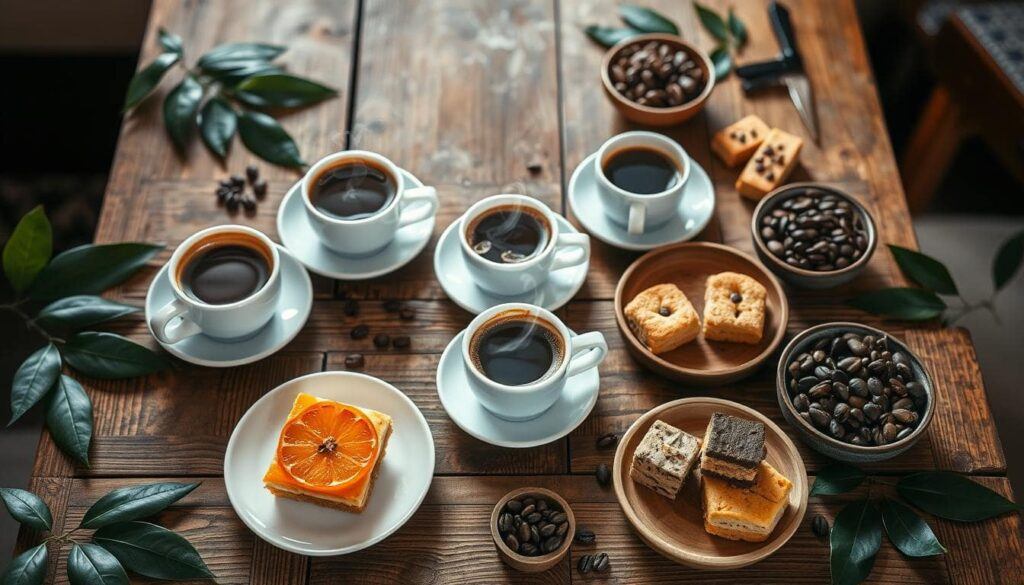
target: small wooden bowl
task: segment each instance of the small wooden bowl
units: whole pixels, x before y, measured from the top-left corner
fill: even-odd
[[[553,491],[538,487],[525,487],[510,491],[501,498],[495,506],[490,517],[490,528],[492,537],[499,555],[505,563],[519,571],[531,573],[545,571],[560,563],[569,550],[575,534],[576,524],[574,515],[567,501]],[[541,496],[553,501],[566,513],[569,527],[562,545],[555,551],[544,555],[533,557],[525,556],[511,550],[503,541],[497,528],[498,517],[508,501],[521,496]]]
[[[716,80],[714,68],[708,55],[703,51],[674,35],[659,33],[653,33],[635,36],[625,39],[609,49],[602,60],[601,78],[608,97],[623,116],[636,123],[652,126],[667,126],[681,123],[696,115],[704,106],[714,87]],[[610,67],[624,47],[637,43],[645,43],[653,40],[667,43],[679,50],[685,51],[703,70],[706,81],[704,89],[697,97],[677,106],[669,107],[654,107],[637,104],[619,93],[615,88],[610,76]]]
[[[624,434],[615,453],[613,476],[615,494],[627,518],[641,539],[653,549],[673,561],[697,569],[730,570],[753,564],[771,555],[788,541],[800,525],[806,510],[809,494],[806,470],[794,444],[781,429],[765,416],[752,409],[734,402],[708,397],[683,398],[663,404],[642,415]],[[695,475],[688,477],[674,502],[633,481],[628,475],[634,451],[653,422],[661,420],[697,437],[703,437],[709,420],[715,411],[764,423],[768,463],[792,482],[789,505],[767,541],[759,543],[727,540],[707,533],[704,529],[700,483]]]
[[[677,244],[656,249],[642,256],[626,269],[618,283],[615,294],[616,321],[629,350],[640,363],[660,375],[692,384],[708,386],[724,384],[750,375],[779,347],[784,337],[789,314],[788,300],[777,278],[749,256],[724,245],[702,242]],[[655,356],[629,329],[624,312],[625,306],[640,292],[656,284],[673,283],[685,293],[699,315],[703,315],[704,296],[707,277],[725,271],[733,271],[748,275],[760,282],[767,289],[766,316],[763,335],[759,345],[705,340],[702,335],[672,351]]]

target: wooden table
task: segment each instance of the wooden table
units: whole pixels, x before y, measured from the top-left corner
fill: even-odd
[[[445,298],[432,273],[432,246],[406,268],[370,282],[334,282],[317,278],[314,310],[303,332],[284,350],[255,364],[226,370],[182,365],[173,371],[126,381],[82,380],[96,405],[91,469],[75,466],[42,435],[31,485],[53,507],[56,526],[75,524],[92,501],[113,487],[160,478],[203,479],[203,487],[160,516],[159,522],[181,531],[195,544],[221,583],[490,583],[526,580],[498,561],[486,520],[493,504],[508,488],[530,484],[552,488],[570,500],[580,522],[593,528],[613,562],[610,574],[582,578],[573,567],[585,548],[535,581],[824,583],[828,580],[828,548],[811,535],[810,519],[820,513],[832,518],[848,497],[811,498],[805,523],[791,541],[769,560],[737,572],[706,574],[675,565],[648,549],[631,531],[610,489],[599,488],[592,471],[612,453],[594,448],[597,435],[626,429],[641,413],[668,400],[707,393],[756,407],[787,429],[776,404],[771,366],[745,382],[712,389],[691,388],[654,376],[630,359],[614,323],[611,298],[620,272],[636,257],[594,241],[592,268],[582,292],[559,313],[575,330],[602,330],[609,342],[599,402],[590,417],[566,439],[526,451],[496,448],[469,437],[447,418],[435,393],[435,369],[444,346],[472,317]],[[600,89],[598,67],[603,51],[584,36],[583,25],[616,22],[613,1],[450,0],[435,2],[293,0],[285,2],[156,0],[153,5],[140,64],[157,53],[156,32],[161,25],[184,36],[189,59],[221,41],[260,40],[290,45],[285,61],[292,70],[340,86],[342,97],[283,118],[309,160],[352,146],[381,152],[438,189],[442,202],[434,238],[472,202],[496,192],[526,192],[567,213],[563,190],[575,166],[609,136],[631,127],[616,115]],[[256,399],[280,383],[305,373],[343,369],[344,355],[355,350],[366,354],[365,372],[393,383],[416,402],[431,426],[437,448],[436,478],[421,509],[400,531],[370,549],[346,556],[312,559],[285,553],[264,543],[241,524],[228,503],[221,474],[225,444],[237,420]],[[788,0],[817,99],[823,147],[807,143],[796,179],[823,180],[843,186],[875,210],[883,242],[916,246],[852,0],[822,2]],[[167,242],[168,248],[149,271],[112,294],[140,302],[155,271],[178,242],[202,227],[236,220],[275,235],[277,203],[298,176],[263,163],[271,192],[254,217],[229,217],[215,202],[211,187],[226,174],[196,140],[184,161],[174,154],[160,123],[159,100],[151,100],[124,123],[97,236],[99,242],[138,240]],[[938,386],[938,410],[929,435],[903,457],[869,467],[874,475],[938,468],[966,473],[1003,494],[1012,495],[971,340],[963,329],[909,328],[856,312],[843,304],[853,293],[901,281],[890,254],[880,249],[866,274],[847,287],[817,294],[791,289],[791,333],[826,320],[852,319],[878,325],[905,339],[924,358]],[[884,543],[872,579],[892,583],[999,582],[1005,575],[1024,575],[1024,550],[1019,515],[972,524],[932,521],[948,555],[911,561]],[[783,92],[747,99],[733,76],[718,85],[702,115],[670,132],[712,176],[717,192],[716,217],[701,237],[752,252],[748,226],[752,205],[738,197],[733,186],[736,175],[709,154],[710,133],[749,112],[802,136],[798,116]],[[720,11],[733,3],[752,31],[742,62],[767,58],[777,51],[762,2],[712,1]],[[685,37],[710,50],[714,41],[698,27],[690,2],[649,1],[681,24]],[[353,341],[347,332],[359,322],[377,332],[413,334],[410,351],[376,351],[368,339]],[[417,322],[402,322],[382,310],[381,299],[404,299],[417,309]],[[141,318],[116,328],[141,342],[152,343]],[[227,170],[236,173],[255,159],[236,143]],[[811,475],[827,462],[797,441]],[[364,299],[360,317],[345,317],[341,309],[345,298]],[[51,577],[64,581],[63,555],[51,554]],[[37,537],[23,532],[22,547]]]

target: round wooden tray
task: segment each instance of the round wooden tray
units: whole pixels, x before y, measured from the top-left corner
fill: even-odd
[[[759,412],[734,402],[708,397],[694,397],[668,402],[644,414],[629,428],[620,441],[614,458],[613,479],[616,496],[627,518],[643,541],[656,551],[675,562],[698,569],[729,570],[753,564],[771,555],[789,540],[801,523],[808,503],[808,490],[806,470],[795,446],[780,428]],[[703,437],[710,418],[714,411],[762,422],[766,425],[765,439],[768,463],[793,482],[789,506],[769,538],[761,543],[734,541],[711,535],[704,530],[700,483],[694,474],[688,477],[675,501],[670,500],[635,482],[628,476],[634,450],[655,420],[660,420],[698,437]]]
[[[788,302],[779,280],[750,256],[724,245],[702,242],[677,244],[656,249],[640,257],[627,268],[618,282],[615,294],[615,311],[617,324],[629,350],[642,365],[661,375],[682,381],[705,386],[724,384],[750,375],[778,348],[784,337],[789,314]],[[637,294],[656,284],[673,283],[685,293],[699,315],[703,316],[704,298],[707,276],[727,271],[745,274],[759,281],[767,290],[765,326],[761,342],[757,344],[706,341],[702,335],[678,348],[660,355],[651,352],[630,332],[623,309]]]

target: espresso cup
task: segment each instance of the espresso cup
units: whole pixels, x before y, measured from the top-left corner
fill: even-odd
[[[516,194],[502,194],[488,197],[472,205],[458,221],[458,229],[462,252],[469,270],[476,284],[489,293],[500,296],[515,296],[531,291],[542,285],[553,271],[580,265],[589,261],[590,253],[590,241],[587,235],[579,233],[564,233],[560,230],[556,214],[540,201],[528,196]],[[474,250],[470,232],[477,221],[496,211],[509,209],[528,213],[538,220],[546,232],[543,246],[521,261],[510,263],[503,263],[489,259]]]
[[[613,222],[625,227],[630,235],[639,235],[665,224],[677,214],[679,205],[690,171],[690,160],[684,149],[675,141],[658,133],[643,131],[630,131],[615,136],[609,139],[600,147],[594,160],[599,196],[606,214]],[[628,191],[614,184],[605,172],[606,163],[619,152],[627,149],[651,149],[662,155],[676,167],[678,178],[674,183],[663,191],[651,194],[641,194]]]
[[[227,225],[208,228],[192,235],[177,247],[167,264],[167,275],[171,283],[174,299],[156,312],[149,321],[150,328],[159,341],[166,344],[172,344],[201,333],[213,338],[228,341],[242,340],[252,336],[268,323],[275,313],[281,289],[280,257],[276,245],[264,234],[254,229],[238,225]],[[194,283],[187,282],[190,265],[207,259],[209,254],[224,250],[229,246],[237,246],[253,252],[255,260],[266,263],[266,280],[252,292],[246,292],[244,298],[227,302],[210,302],[202,300],[193,289]]]
[[[511,421],[529,420],[542,414],[559,399],[569,378],[598,366],[606,356],[608,349],[603,334],[599,332],[574,334],[554,314],[540,307],[523,303],[505,303],[491,308],[478,315],[465,330],[461,345],[462,355],[472,391],[481,405],[497,417]],[[488,377],[480,358],[482,338],[496,327],[515,321],[532,323],[557,346],[554,351],[559,359],[537,380],[515,385],[502,383]]]
[[[373,255],[388,245],[394,238],[397,231],[402,227],[434,216],[438,208],[438,198],[434,187],[405,188],[401,171],[392,161],[378,154],[366,151],[351,150],[336,153],[323,158],[311,167],[300,183],[301,195],[309,222],[323,245],[339,254],[358,257]],[[380,209],[367,216],[353,219],[340,217],[324,212],[313,203],[313,191],[317,180],[325,173],[349,165],[368,165],[382,171],[393,185],[394,194]]]

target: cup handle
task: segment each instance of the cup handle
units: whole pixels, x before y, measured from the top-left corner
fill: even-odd
[[[156,338],[164,344],[174,344],[188,337],[201,333],[200,326],[185,316],[188,306],[177,298],[160,309],[150,321],[150,326]],[[181,323],[169,331],[165,330],[172,319],[179,316],[183,317]]]
[[[630,204],[628,219],[628,233],[631,235],[640,235],[644,233],[645,217],[645,206],[641,203],[635,202]]]
[[[435,188],[427,186],[408,189],[404,192],[401,213],[398,226],[401,227],[421,221],[435,214],[439,206],[439,202]],[[412,205],[419,201],[425,201],[428,205],[420,205],[413,209]]]
[[[555,257],[549,270],[554,271],[582,264],[588,261],[590,256],[590,242],[589,238],[586,234],[574,233],[561,233],[558,237],[555,243]]]
[[[605,339],[602,333],[595,331],[571,337],[571,357],[566,373],[566,377],[571,377],[597,366],[603,361],[608,351]]]

